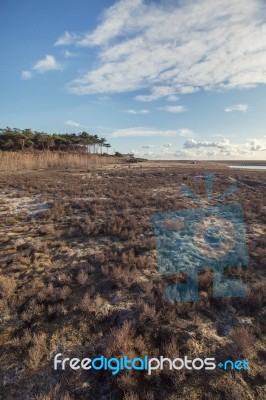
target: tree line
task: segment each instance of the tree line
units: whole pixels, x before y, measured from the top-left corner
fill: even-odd
[[[77,134],[71,133],[58,134],[56,133],[50,134],[43,132],[33,131],[30,129],[21,130],[21,129],[5,127],[4,129],[0,128],[0,151],[28,151],[35,150],[66,151],[82,152],[95,153],[100,153],[107,152],[111,145],[107,142],[105,138],[101,138],[96,135],[90,134],[84,131]]]

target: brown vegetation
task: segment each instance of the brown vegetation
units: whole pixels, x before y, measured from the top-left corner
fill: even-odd
[[[0,152],[0,171],[4,171],[8,172],[13,171],[22,171],[26,169],[32,170],[36,169],[59,168],[64,168],[68,169],[75,168],[91,168],[97,166],[112,164],[122,162],[118,157],[114,160],[113,156],[80,153],[52,152],[49,151],[45,152],[30,152],[26,153],[20,152]]]
[[[123,163],[116,169],[111,165],[101,168],[96,163],[110,162],[111,158],[81,154],[21,154],[22,160],[12,153],[0,154],[0,166],[9,170],[9,174],[0,176],[1,199],[0,216],[0,309],[1,315],[0,356],[3,399],[70,400],[75,399],[182,400],[264,399],[265,376],[262,371],[265,355],[263,344],[265,293],[265,250],[264,225],[266,221],[264,187],[265,179],[262,173],[240,171],[228,177],[228,171],[217,167],[218,177],[213,189],[216,196],[228,188],[230,179],[236,179],[241,189],[227,201],[241,203],[244,211],[247,244],[249,253],[249,264],[245,267],[228,268],[225,272],[228,277],[242,280],[248,284],[248,296],[243,298],[214,298],[212,291],[213,272],[208,270],[199,274],[199,303],[168,303],[164,301],[164,287],[186,279],[182,274],[161,276],[157,271],[156,246],[151,218],[152,213],[196,207],[192,200],[183,197],[177,184],[187,183],[198,195],[205,196],[205,182],[195,181],[194,176],[205,171],[205,167],[167,164],[151,167],[147,164],[133,164],[129,170]],[[124,356],[133,357],[151,356],[180,357],[188,356],[211,357],[223,360],[229,357],[247,358],[257,367],[249,372],[195,371],[154,371],[151,376],[142,371],[123,371],[114,377],[110,371],[91,372],[85,371],[53,371],[53,356],[59,352],[68,357]],[[243,182],[243,175],[254,178],[255,174],[258,184],[252,187]],[[25,171],[13,174],[11,169],[32,169],[48,167],[45,171]],[[67,170],[76,167],[83,169]]]

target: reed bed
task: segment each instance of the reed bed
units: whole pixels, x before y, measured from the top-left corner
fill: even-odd
[[[33,152],[29,153],[17,152],[0,152],[0,171],[8,171],[8,172],[27,169],[26,170],[53,168],[87,168],[102,165],[106,165],[119,162],[119,160],[111,156],[95,154],[88,154],[52,152],[46,151],[48,152]]]

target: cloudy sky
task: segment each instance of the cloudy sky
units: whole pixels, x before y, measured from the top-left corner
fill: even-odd
[[[137,155],[157,159],[184,159],[195,158],[218,159],[266,159],[266,2],[262,0],[101,0],[97,1],[79,0],[56,1],[52,0],[2,0],[0,4],[1,25],[0,102],[0,127],[6,126],[53,132],[79,132],[83,130],[106,137],[114,149],[121,152],[133,152]]]

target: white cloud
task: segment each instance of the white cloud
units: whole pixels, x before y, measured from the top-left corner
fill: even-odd
[[[22,79],[27,80],[31,78],[32,76],[32,72],[28,70],[24,70],[26,71],[22,71],[21,76]]]
[[[155,155],[156,154],[152,151],[149,151],[141,155],[144,157],[150,158],[151,157]]]
[[[146,145],[142,146],[142,148],[153,148],[156,146],[152,145]]]
[[[217,144],[215,143],[205,141],[199,142],[193,139],[187,139],[187,140],[184,144],[184,148],[190,149],[191,148],[211,147],[217,147]]]
[[[227,112],[231,112],[236,111],[245,112],[249,110],[249,105],[247,104],[235,104],[237,105],[233,105],[225,108],[224,111]]]
[[[95,30],[82,35],[67,32],[57,40],[56,45],[98,46],[100,51],[97,65],[69,83],[68,88],[72,93],[80,94],[125,92],[146,89],[151,92],[139,94],[136,99],[142,101],[152,101],[164,96],[174,96],[180,93],[192,93],[200,89],[209,90],[222,90],[236,88],[249,88],[261,83],[266,84],[266,30],[265,13],[266,3],[262,0],[218,0],[211,2],[207,0],[190,0],[179,2],[146,2],[142,0],[120,0],[106,10]],[[155,90],[159,87],[171,87],[171,93],[159,95]]]
[[[146,137],[165,136],[176,136],[178,135],[178,131],[170,130],[160,130],[155,128],[139,127],[132,127],[134,128],[129,128],[119,129],[112,132],[112,137]]]
[[[67,58],[72,58],[77,56],[79,54],[72,52],[71,52],[68,50],[64,50],[63,53],[64,57]]]
[[[231,146],[229,139],[225,138],[222,139],[221,142],[212,142],[204,141],[198,142],[194,139],[193,138],[189,138],[184,144],[184,148],[185,148],[189,149],[194,148],[215,147],[220,149],[222,151],[229,149]]]
[[[170,143],[166,144],[165,144],[162,146],[168,148],[172,147],[172,144]]]
[[[126,112],[129,114],[138,115],[136,114],[142,115],[149,114],[150,112],[149,110],[145,109],[138,110],[132,109],[128,109]]]
[[[77,122],[72,120],[68,120],[64,122],[66,123],[65,124],[69,126],[76,127],[80,127],[81,125]]]
[[[230,146],[230,142],[229,139],[225,138],[224,138],[220,141],[222,142],[217,143],[216,146],[217,147],[224,149],[222,148],[228,148]]]
[[[185,94],[194,93],[200,90],[199,89],[198,87],[190,86],[184,86],[180,85],[182,86],[178,86],[178,89],[181,94]]]
[[[155,151],[143,152],[139,152],[138,155],[139,157],[143,157],[154,160],[167,160],[188,159],[192,156],[185,150],[181,150],[169,151],[169,149],[163,149],[160,151]]]
[[[265,151],[266,149],[266,141],[264,140],[265,141],[254,139],[249,139],[250,150],[253,151]]]
[[[62,68],[53,55],[46,55],[44,59],[37,61],[35,65],[34,65],[32,69],[40,73],[53,70],[58,70],[62,69]]]
[[[167,97],[167,100],[170,101],[176,101],[180,98],[179,97],[175,95],[171,95]]]
[[[151,153],[147,153],[139,152],[139,156],[146,157],[152,159],[166,159],[170,160],[187,159],[194,160],[192,159],[201,160],[240,160],[265,159],[266,155],[266,142],[265,138],[257,139],[250,139],[245,143],[231,143],[228,138],[224,138],[219,142],[208,142],[206,141],[198,142],[193,139],[186,141],[183,149],[179,149],[175,150],[170,148],[170,144],[163,145],[161,149],[155,150]]]
[[[170,113],[181,113],[186,111],[186,108],[185,107],[181,105],[176,105],[178,106],[167,106],[159,108],[160,110],[164,110]]]
[[[141,9],[145,12],[145,7],[142,6],[143,0],[122,0],[117,2],[112,6],[106,10],[103,16],[102,21],[95,30],[94,32],[83,35],[77,42],[78,46],[83,46],[104,45],[113,39],[119,36],[124,32],[130,32],[135,30],[135,26],[134,19],[138,17]]]
[[[234,144],[230,142],[228,138],[224,138],[219,142],[208,142],[206,141],[198,142],[193,139],[189,139],[184,143],[184,147],[188,152],[196,157],[204,159],[212,158],[223,159],[240,159],[244,157],[250,158],[256,152],[266,152],[266,141],[257,139],[249,139],[247,143],[240,143]],[[199,153],[196,152],[199,151]]]
[[[185,137],[189,137],[194,136],[194,132],[189,129],[185,128],[181,129],[179,131],[179,136]]]
[[[177,98],[177,96],[173,93],[175,93],[175,89],[169,86],[156,86],[158,87],[154,87],[151,91],[151,94],[147,95],[141,95],[135,96],[135,100],[144,102],[148,102],[152,101],[168,96],[167,99],[169,99],[169,97],[173,99],[174,97]]]
[[[266,141],[262,139],[251,139],[246,143],[239,143],[235,144],[231,143],[227,139],[219,143],[213,143],[213,147],[208,145],[208,142],[201,142],[204,146],[193,146],[195,147],[174,150],[163,146],[163,148],[149,152],[138,151],[138,155],[141,157],[146,157],[150,159],[158,159],[176,160],[181,159],[194,160],[241,160],[256,159],[260,160],[265,158],[266,154]]]
[[[70,33],[66,31],[55,43],[54,45],[57,46],[64,46],[74,44],[79,40],[80,36],[73,33]]]

